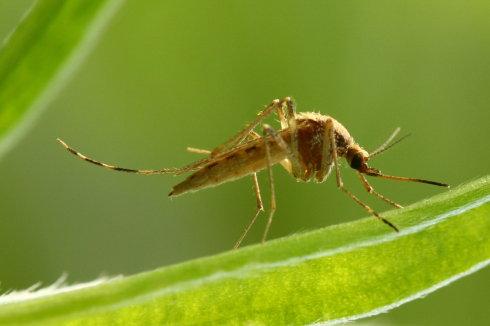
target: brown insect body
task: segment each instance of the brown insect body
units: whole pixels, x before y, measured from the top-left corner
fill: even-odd
[[[331,117],[312,112],[296,113],[294,101],[288,97],[281,100],[275,100],[259,113],[255,120],[228,141],[211,151],[189,148],[188,151],[207,155],[209,156],[181,168],[166,168],[158,170],[144,170],[124,168],[97,161],[86,156],[75,150],[59,139],[58,140],[69,152],[88,162],[111,170],[148,175],[155,174],[169,174],[178,175],[189,172],[193,173],[179,184],[175,185],[169,195],[173,197],[217,185],[251,175],[257,202],[257,207],[255,215],[235,245],[238,248],[263,208],[259,185],[256,173],[267,168],[271,195],[269,216],[262,240],[266,239],[276,207],[274,184],[271,167],[279,163],[298,180],[306,182],[310,181],[325,182],[334,166],[337,187],[368,212],[397,232],[396,226],[381,216],[343,186],[338,159],[344,157],[351,168],[355,170],[367,192],[397,208],[402,206],[376,192],[364,175],[394,180],[416,182],[448,187],[448,184],[422,179],[387,175],[378,170],[368,166],[369,159],[383,152],[403,139],[394,140],[400,128],[396,129],[386,142],[370,153],[358,145],[343,125]],[[278,115],[282,128],[276,133],[272,127],[263,123],[263,137],[253,130],[266,118],[274,112]]]
[[[291,164],[287,157],[287,152],[274,142],[271,136],[265,137],[270,145],[271,165],[280,163],[298,180],[307,182],[311,181],[322,182],[326,180],[333,165],[332,155],[323,156],[323,144],[325,137],[326,120],[332,119],[334,123],[337,152],[338,157],[345,156],[348,147],[356,144],[344,126],[334,119],[314,112],[296,113],[297,132],[299,161],[301,165],[300,174],[296,175],[291,169]],[[210,187],[212,187],[247,176],[267,168],[264,137],[247,142],[229,151],[222,153],[209,163],[195,172],[182,182],[174,186],[169,195],[176,196]],[[279,135],[287,145],[291,147],[291,131],[287,128],[280,131]]]

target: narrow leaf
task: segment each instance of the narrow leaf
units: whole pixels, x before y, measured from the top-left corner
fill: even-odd
[[[82,60],[94,44],[101,30],[120,4],[122,0],[93,0],[73,1],[51,0],[38,0],[10,36],[5,39],[0,50],[0,156],[6,151],[31,123],[40,111],[66,82],[71,73],[80,65]]]
[[[371,217],[348,223],[292,236],[226,253],[103,283],[76,290],[65,289],[54,290],[55,294],[39,295],[35,298],[15,301],[15,295],[0,298],[0,324],[20,324],[33,322],[83,324],[200,324],[298,324],[319,323],[334,324],[380,313],[427,294],[485,266],[490,262],[490,177],[485,177],[403,209],[384,213],[385,216],[400,226],[401,232],[397,234]]]

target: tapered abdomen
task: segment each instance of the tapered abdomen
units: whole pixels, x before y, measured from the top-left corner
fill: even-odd
[[[244,144],[230,151],[217,155],[216,159],[195,172],[182,182],[174,186],[169,196],[177,196],[185,193],[199,190],[204,188],[216,186],[226,182],[235,180],[252,174],[267,168],[266,150],[264,143],[264,139],[258,139]],[[286,154],[274,141],[269,141],[271,160],[271,165],[277,164],[286,158]]]

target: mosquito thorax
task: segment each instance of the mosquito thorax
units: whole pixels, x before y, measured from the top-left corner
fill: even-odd
[[[367,162],[369,159],[369,153],[357,144],[352,144],[354,145],[349,146],[346,153],[346,159],[348,162],[351,168],[361,171],[367,169]]]

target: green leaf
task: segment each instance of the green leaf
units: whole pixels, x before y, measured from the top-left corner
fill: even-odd
[[[101,30],[120,4],[122,0],[93,0],[73,1],[51,0],[38,0],[9,37],[4,42],[0,52],[0,155],[4,153],[32,122],[39,112],[66,82],[71,73],[80,65],[82,60],[93,46]]]
[[[301,324],[320,322],[336,323],[372,315],[388,310],[427,294],[485,266],[490,262],[490,177],[485,177],[400,210],[385,212],[385,216],[400,226],[402,232],[396,233],[371,217],[306,233],[299,234],[230,252],[111,281],[77,290],[60,289],[67,292],[33,298],[14,302],[15,294],[0,301],[0,324],[43,323],[98,324],[208,324]]]

